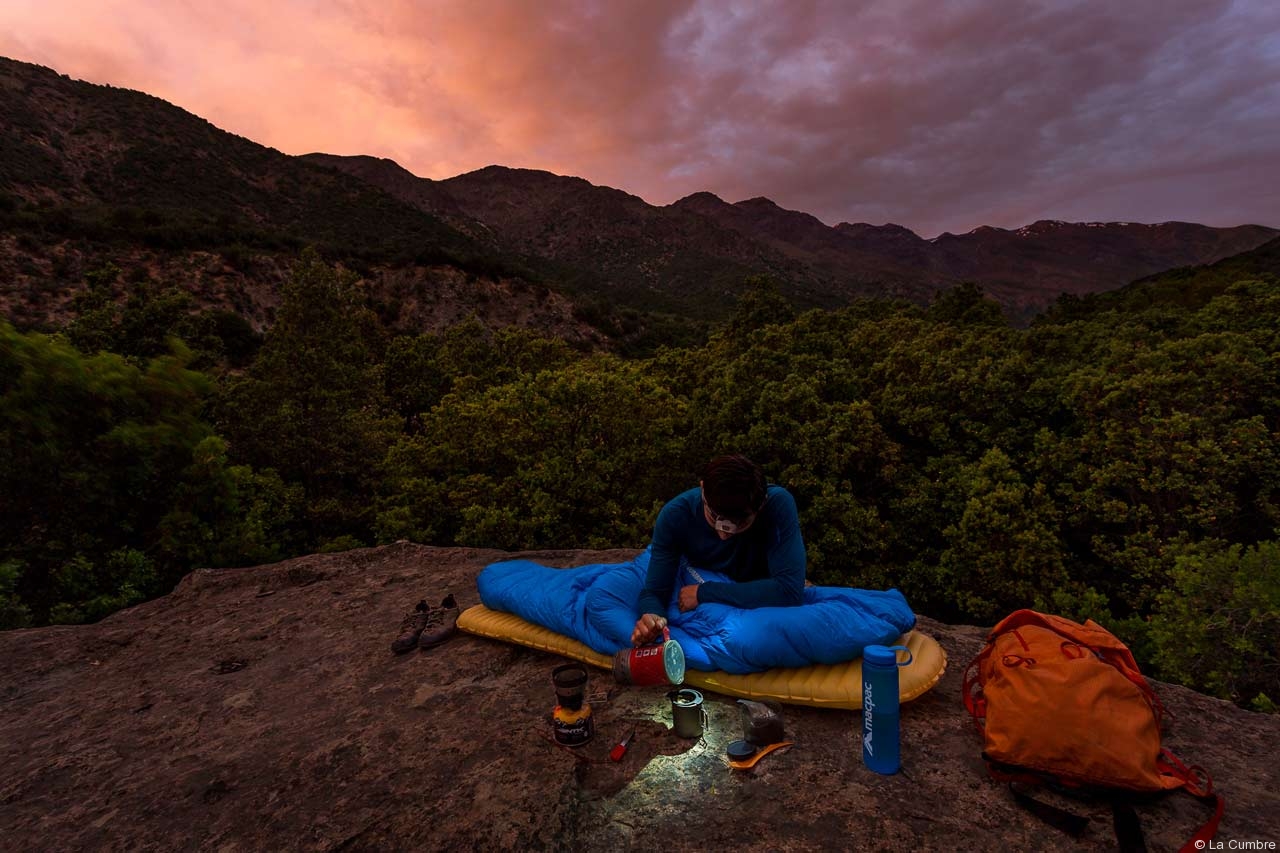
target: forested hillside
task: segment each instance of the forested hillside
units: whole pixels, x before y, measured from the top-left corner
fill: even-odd
[[[975,286],[948,290],[928,308],[877,300],[795,316],[768,280],[754,280],[729,321],[705,343],[638,359],[587,353],[525,330],[488,332],[474,322],[429,335],[389,333],[351,277],[308,252],[296,263],[265,341],[191,326],[192,316],[137,302],[101,308],[55,335],[0,329],[0,625],[88,621],[170,589],[192,567],[252,565],[292,555],[400,540],[506,548],[643,546],[661,502],[696,481],[698,466],[720,451],[746,452],[796,495],[815,581],[902,589],[917,611],[942,619],[987,622],[1024,605],[1096,618],[1120,632],[1156,675],[1263,708],[1280,694],[1280,278],[1256,265],[1238,279],[1213,268],[1183,274],[1176,293],[1199,292],[1192,305],[1171,304],[1160,292],[1107,305],[1068,301],[1028,330],[1013,328]]]
[[[76,81],[47,68],[0,57],[0,311],[20,330],[50,331],[85,313],[136,299],[205,315],[203,336],[221,336],[225,347],[272,324],[290,264],[304,246],[314,246],[328,262],[357,272],[383,327],[401,333],[439,331],[472,314],[490,329],[512,325],[540,329],[583,348],[649,356],[661,345],[687,345],[704,339],[709,325],[724,322],[748,277],[767,273],[792,306],[838,308],[855,298],[907,298],[926,305],[935,293],[963,282],[978,282],[1020,325],[1063,292],[1079,295],[1121,286],[1135,277],[1180,265],[1217,260],[1257,246],[1278,233],[1260,225],[1219,228],[1175,221],[1156,224],[1037,222],[1015,231],[986,227],[926,240],[902,227],[843,223],[835,227],[762,198],[729,204],[704,191],[662,208],[619,190],[548,172],[492,166],[440,181],[418,178],[390,160],[313,154],[296,158],[219,129],[198,116],[142,92]]]

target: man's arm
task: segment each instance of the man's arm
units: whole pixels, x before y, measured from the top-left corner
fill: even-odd
[[[649,613],[665,617],[680,563],[680,554],[678,529],[679,521],[675,516],[678,510],[673,501],[664,506],[655,523],[646,580],[638,601],[638,615]]]
[[[678,554],[669,548],[660,548],[655,530],[655,539],[650,551],[650,561],[645,584],[638,601],[639,613],[631,638],[633,646],[639,646],[655,641],[667,625],[666,603],[669,599],[679,563]]]
[[[770,577],[746,582],[708,582],[697,587],[698,603],[717,602],[748,609],[771,606],[794,606],[802,603],[806,568],[806,554],[799,526],[798,513],[793,497],[782,488],[771,494],[769,502],[773,529],[769,531],[769,548],[767,556]]]
[[[679,554],[672,549],[660,547],[656,534],[650,553],[650,559],[645,584],[639,598],[638,616],[647,613],[665,616],[679,565]]]

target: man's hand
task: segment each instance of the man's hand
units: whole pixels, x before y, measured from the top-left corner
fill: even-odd
[[[633,630],[632,639],[633,646],[640,646],[653,642],[661,635],[662,631],[667,625],[667,620],[663,617],[656,614],[646,613],[638,619]]]
[[[682,587],[679,594],[678,606],[681,612],[687,612],[695,609],[698,605],[698,585],[695,584]]]

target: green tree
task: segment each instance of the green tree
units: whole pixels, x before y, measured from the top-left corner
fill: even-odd
[[[274,562],[301,551],[306,547],[301,523],[305,517],[305,497],[301,486],[284,482],[273,468],[258,472],[248,466],[228,464],[226,441],[213,434],[193,448],[191,462],[174,491],[170,508],[158,524],[158,550],[176,563],[192,566],[217,567],[252,565]]]
[[[424,418],[421,434],[402,440],[388,456],[388,494],[379,517],[379,534],[384,541],[401,537],[487,547],[596,547],[643,544],[660,503],[686,482],[688,469],[679,464],[684,404],[635,365],[602,356],[556,370],[524,374],[509,384],[451,393]]]
[[[1062,588],[1066,582],[1062,547],[1057,535],[1056,513],[1045,487],[1038,483],[1028,485],[1014,468],[1008,456],[994,447],[977,463],[959,470],[960,487],[967,496],[959,521],[943,530],[949,546],[941,554],[940,567],[962,612],[972,618],[991,623],[1014,609],[1033,606],[1044,607],[1054,591]]]
[[[972,282],[964,282],[954,287],[936,294],[926,314],[932,320],[960,325],[975,325],[1002,326],[1007,324],[1000,305],[986,296],[981,286]]]
[[[746,279],[742,293],[726,326],[725,335],[731,340],[742,341],[753,331],[767,325],[788,323],[795,317],[794,309],[782,294],[776,281],[770,276],[753,276]]]
[[[1256,699],[1260,705],[1280,695],[1280,542],[1268,541],[1249,547],[1209,541],[1176,556],[1170,586],[1159,593],[1149,626],[1161,677],[1199,686],[1222,698],[1244,703]]]
[[[32,622],[31,610],[22,602],[17,590],[21,574],[22,564],[16,560],[8,560],[0,563],[0,630],[28,627]]]
[[[194,353],[193,366],[206,369],[222,366],[240,368],[247,364],[259,345],[259,336],[242,316],[219,308],[199,309],[195,299],[187,289],[178,285],[163,286],[150,280],[135,284],[122,302],[116,301],[104,279],[107,275],[118,275],[118,268],[109,266],[87,276],[94,283],[76,299],[78,314],[63,330],[71,343],[83,352],[111,352],[140,359],[154,358],[169,351],[171,337],[181,339]]]
[[[1280,523],[1276,507],[1280,469],[1274,430],[1277,411],[1268,401],[1276,398],[1276,373],[1269,366],[1275,357],[1242,335],[1214,333],[1154,342],[1144,336],[1125,341],[1123,329],[1093,363],[1078,366],[1063,381],[1063,395],[1070,405],[1071,427],[1042,437],[1042,465],[1055,472],[1056,501],[1063,507],[1065,536],[1082,563],[1076,576],[1122,602],[1128,611],[1149,612],[1154,594],[1168,585],[1170,543],[1215,538],[1247,542]]]
[[[388,345],[385,363],[385,382],[389,402],[404,419],[406,432],[417,432],[420,416],[436,406],[445,395],[455,390],[478,390],[512,381],[526,373],[559,367],[577,357],[564,341],[546,337],[528,329],[511,328],[489,331],[473,316],[442,332],[396,338]]]
[[[378,490],[381,462],[398,429],[387,408],[378,353],[381,347],[377,322],[356,287],[355,278],[326,265],[314,251],[304,252],[282,292],[280,310],[248,374],[229,383],[220,405],[219,425],[228,440],[231,460],[260,470],[275,469],[285,482],[302,486],[306,501],[306,539],[312,548],[343,535],[366,541],[371,537],[374,499]]]
[[[209,387],[206,377],[187,368],[190,355],[184,349],[137,365],[109,352],[86,356],[58,337],[19,333],[0,321],[0,563],[20,565],[21,574],[9,580],[11,591],[40,623],[59,607],[65,619],[93,618],[163,590],[186,569],[178,563],[157,563],[152,554],[159,520],[168,511],[174,491],[191,462],[193,449],[212,432],[199,413]]]

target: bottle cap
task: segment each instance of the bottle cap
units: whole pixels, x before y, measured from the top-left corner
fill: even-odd
[[[896,650],[897,646],[893,648],[880,645],[869,645],[864,648],[863,655],[864,662],[874,666],[893,667],[898,664]]]
[[[664,629],[664,634],[667,638],[663,645],[663,664],[666,677],[669,683],[678,685],[683,683],[686,671],[686,659],[682,648],[677,641],[669,639],[669,634]]]

